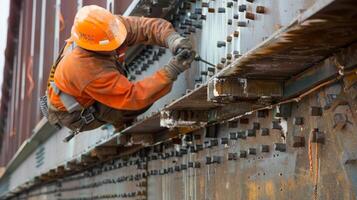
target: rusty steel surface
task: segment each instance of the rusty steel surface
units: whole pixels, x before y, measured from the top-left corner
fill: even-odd
[[[269,74],[269,78],[285,79],[302,71],[334,53],[337,50],[356,41],[357,37],[356,32],[357,28],[356,11],[357,2],[353,0],[338,0],[334,1],[318,2],[305,11],[288,26],[283,28],[261,44],[259,48],[253,49],[226,68],[221,71],[217,76],[233,76],[266,78],[266,75]]]
[[[289,109],[285,109],[277,107],[252,113],[234,121],[219,124],[216,129],[201,129],[154,146],[145,148],[120,159],[113,159],[73,175],[58,179],[54,179],[50,183],[38,186],[19,196],[25,199],[40,199],[44,198],[69,199],[170,199],[174,200],[191,199],[235,200],[240,199],[332,199],[357,199],[355,181],[357,153],[356,149],[357,137],[355,133],[357,121],[355,111],[357,107],[355,92],[357,88],[350,88],[352,93],[344,93],[345,84],[340,82],[321,89],[311,94],[299,102],[293,103]],[[75,165],[71,170],[65,168],[65,171],[77,170]]]
[[[63,129],[44,141],[34,144],[38,146],[8,177],[0,178],[0,197],[6,193],[16,199],[213,199],[356,199],[357,184],[356,117],[356,39],[355,2],[351,0],[250,1],[176,1],[170,6],[170,1],[139,1],[134,9],[134,15],[165,17],[171,21],[181,34],[188,36],[194,41],[194,47],[200,56],[212,63],[218,63],[216,69],[195,61],[192,68],[178,78],[171,93],[158,101],[146,112],[138,117],[132,125],[120,132],[109,125],[93,131],[76,136],[69,144],[57,143],[68,133]],[[41,5],[45,5],[45,33],[43,47],[43,55],[38,58],[41,38],[35,37],[34,65],[35,91],[31,98],[19,102],[19,108],[12,100],[13,109],[25,109],[20,112],[6,112],[12,123],[18,123],[7,128],[21,128],[21,140],[27,139],[38,116],[25,101],[33,101],[45,90],[48,71],[56,52],[57,43],[68,36],[71,23],[79,2],[83,5],[96,4],[113,9],[114,14],[128,6],[132,2],[86,0],[78,1],[52,0],[34,0],[24,3],[30,5],[21,10],[22,17],[30,15],[33,4],[36,1],[36,12],[42,11]],[[148,46],[133,50],[128,67],[131,81],[139,80],[151,74],[168,62],[171,56],[169,51],[159,47]],[[22,77],[25,72],[19,68],[29,54],[27,49],[19,48],[23,54],[14,68],[14,77]],[[6,132],[5,149],[18,149]],[[25,17],[21,32],[30,32],[29,17]],[[18,80],[12,94],[17,99],[23,90],[16,90],[23,84]],[[30,46],[28,34],[23,42],[19,42],[19,47]],[[42,14],[35,15],[36,31],[42,28],[38,26]],[[294,99],[284,99],[287,90]],[[21,117],[22,121],[16,121],[12,114]],[[38,73],[44,74],[42,79],[36,80]],[[29,87],[29,80],[25,79],[25,88]],[[43,68],[36,67],[42,59]],[[166,122],[166,127],[160,126],[160,122]],[[29,169],[33,170],[33,174],[28,174]],[[21,127],[25,121],[27,126]],[[32,122],[25,120],[30,117]]]

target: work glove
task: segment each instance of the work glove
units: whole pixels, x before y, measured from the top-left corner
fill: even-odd
[[[170,34],[167,39],[167,44],[173,55],[177,55],[179,52],[177,51],[184,49],[192,50],[193,47],[192,43],[189,38],[183,37],[179,34],[179,33],[175,32],[171,34]]]
[[[195,52],[191,50],[185,49],[184,49],[179,52],[178,53],[176,56],[172,57],[168,64],[163,67],[166,72],[171,80],[174,81],[176,80],[178,75],[183,72],[190,67],[195,57]]]

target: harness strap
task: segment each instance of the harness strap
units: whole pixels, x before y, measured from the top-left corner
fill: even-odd
[[[83,110],[83,108],[79,103],[73,96],[66,93],[60,90],[53,81],[50,81],[50,84],[54,91],[59,97],[65,108],[66,108],[67,112],[72,113],[75,111],[79,111]]]

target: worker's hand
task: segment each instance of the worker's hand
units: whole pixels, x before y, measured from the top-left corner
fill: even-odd
[[[183,49],[192,50],[193,47],[192,43],[189,38],[183,37],[179,34],[176,32],[174,33],[173,33],[168,37],[167,42],[168,46],[171,51],[173,55],[176,55],[180,52],[177,52],[181,49],[182,51]]]
[[[170,79],[174,81],[175,80],[176,80],[178,75],[183,72],[190,67],[192,62],[193,62],[195,56],[195,52],[191,50],[186,49],[182,49],[177,55],[172,58],[171,59],[168,64],[164,66],[164,68],[168,74]]]

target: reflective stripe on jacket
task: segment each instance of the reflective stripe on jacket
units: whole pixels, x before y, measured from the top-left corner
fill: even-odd
[[[54,77],[54,81],[59,89],[75,97],[78,102],[84,107],[88,107],[96,101],[115,109],[124,110],[138,110],[146,107],[165,95],[171,90],[172,82],[168,77],[164,70],[160,70],[151,76],[139,81],[132,83],[125,76],[120,73],[116,67],[115,59],[113,56],[103,55],[83,49],[79,47],[76,47],[69,52],[64,51],[64,56],[58,65]],[[127,37],[124,43],[120,48],[122,49],[135,44],[148,44],[166,46],[166,38],[175,31],[170,22],[162,19],[138,17],[128,17],[118,16],[119,19],[123,21],[127,29],[128,33]],[[63,104],[51,87],[48,90],[48,95],[52,105],[61,111],[65,111]]]

